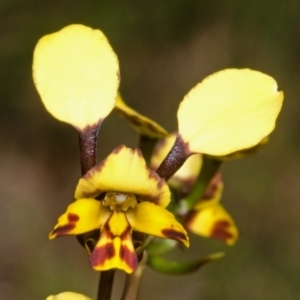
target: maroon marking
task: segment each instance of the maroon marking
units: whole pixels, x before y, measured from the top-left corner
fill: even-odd
[[[123,143],[122,145],[117,146],[112,152],[114,154],[118,154],[122,149],[126,147]]]
[[[143,155],[141,150],[137,148],[133,151],[140,157],[143,158]]]
[[[153,124],[149,122],[145,122],[144,125],[145,127],[149,129],[149,130],[157,133],[158,132],[157,128]]]
[[[132,115],[128,116],[128,117],[133,125],[140,127],[143,125],[142,121],[139,120],[138,117],[134,116],[135,115]]]
[[[79,221],[80,217],[76,214],[72,213],[68,213],[67,217],[69,222],[71,223],[75,223]]]
[[[108,243],[100,247],[96,247],[90,256],[89,260],[92,266],[94,267],[103,265],[105,261],[111,259],[116,255],[115,248],[114,249],[113,243]]]
[[[214,177],[213,177],[205,191],[201,199],[202,200],[209,200],[214,197],[215,193],[217,192],[218,186],[222,181],[221,173],[219,172],[218,171]]]
[[[129,225],[127,225],[126,229],[121,233],[120,238],[122,240],[126,239],[127,235],[129,234],[131,230],[131,226]]]
[[[182,240],[186,241],[187,240],[185,234],[182,233],[173,229],[165,229],[160,232],[166,237],[171,239],[180,240],[180,241]]]
[[[230,224],[229,222],[225,220],[221,220],[221,221],[216,222],[213,227],[211,232],[211,236],[218,239],[227,242],[225,241],[233,237],[233,235],[229,232],[228,231],[229,226],[230,228]]]
[[[136,255],[134,251],[133,253],[127,246],[124,245],[121,245],[120,251],[119,254],[121,260],[125,262],[130,269],[134,271],[137,268],[138,264],[138,260]]]
[[[55,229],[51,232],[51,235],[56,234],[58,236],[66,235],[67,234],[77,226],[73,223],[72,224],[68,224],[63,226],[61,226]]]
[[[86,173],[83,177],[84,179],[88,180],[92,177],[95,172],[100,172],[102,168],[103,168],[105,164],[107,159],[105,159],[103,160],[97,164]]]

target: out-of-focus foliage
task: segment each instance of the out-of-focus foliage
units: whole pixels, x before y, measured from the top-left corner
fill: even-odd
[[[299,217],[300,206],[298,185],[300,106],[299,100],[300,60],[299,1],[265,0],[241,1],[234,0],[218,1],[177,0],[173,1],[140,1],[132,0],[100,1],[66,0],[40,1],[2,0],[0,4],[0,131],[1,149],[0,194],[1,200],[0,291],[2,299],[45,299],[47,295],[56,294],[63,290],[73,290],[86,295],[95,295],[98,277],[90,268],[87,255],[72,237],[49,243],[48,234],[57,217],[73,199],[73,191],[80,175],[77,133],[71,127],[55,121],[44,109],[34,88],[31,76],[32,53],[38,39],[71,23],[82,23],[102,30],[109,39],[120,60],[122,96],[130,106],[157,121],[170,131],[176,130],[176,109],[184,95],[207,75],[222,69],[232,67],[257,69],[274,77],[285,94],[285,105],[269,144],[255,156],[226,164],[222,171],[226,187],[223,202],[232,214],[241,232],[239,240],[223,259],[190,276],[170,277],[146,270],[142,286],[141,299],[175,299],[204,299],[209,300],[296,299],[298,295],[298,272],[300,266]],[[112,114],[104,121],[100,130],[99,147],[99,159],[103,158],[116,146],[122,143],[134,148],[138,142],[137,135],[123,120]],[[191,257],[197,258],[219,250],[222,244],[191,236],[191,244],[198,243],[197,252],[189,249]]]

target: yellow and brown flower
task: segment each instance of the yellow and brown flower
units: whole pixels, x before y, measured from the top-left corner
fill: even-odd
[[[51,240],[57,236],[82,234],[99,228],[101,231],[100,238],[90,256],[90,262],[93,268],[100,271],[116,268],[121,269],[128,273],[132,272],[136,269],[138,262],[132,239],[132,230],[163,238],[168,238],[177,240],[188,246],[189,242],[186,232],[171,213],[165,209],[170,201],[170,192],[165,180],[161,178],[153,171],[148,169],[140,151],[127,148],[123,146],[119,146],[104,160],[94,167],[79,181],[75,193],[76,201],[69,206],[66,212],[59,218],[58,223],[50,234]]]

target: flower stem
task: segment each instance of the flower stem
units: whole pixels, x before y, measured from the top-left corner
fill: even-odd
[[[98,291],[97,300],[110,300],[112,291],[113,283],[115,272],[115,270],[108,270],[110,271],[105,271],[101,272],[100,279],[98,287]]]
[[[199,175],[195,183],[193,188],[186,198],[184,199],[180,202],[179,213],[181,215],[183,215],[195,206],[196,203],[200,200],[209,184],[212,179],[219,170],[220,167],[222,163],[221,161],[207,156],[208,155],[203,155],[203,163],[200,174]]]
[[[126,276],[125,285],[122,296],[121,300],[137,300],[138,298],[139,291],[142,277],[145,266],[148,258],[146,252],[143,252],[143,257],[138,266],[135,272],[129,275],[128,273]]]
[[[92,168],[96,165],[97,159],[97,143],[98,133],[101,123],[95,127],[89,127],[84,130],[79,132],[79,143],[80,149],[81,167],[82,177]],[[101,272],[98,288],[97,300],[110,300],[112,291],[114,277],[115,271],[110,269],[109,271],[105,271]],[[85,234],[81,235],[77,235],[77,239],[81,245],[85,246]]]
[[[81,169],[82,175],[85,175],[90,169],[96,165],[97,145],[98,129],[99,131],[100,125],[100,124],[95,127],[90,128],[88,128],[83,131],[79,132],[79,141],[80,151],[81,165]]]
[[[189,151],[188,146],[182,139],[179,134],[172,148],[164,160],[156,171],[158,175],[166,180],[168,180],[183,164],[186,160],[192,153]]]

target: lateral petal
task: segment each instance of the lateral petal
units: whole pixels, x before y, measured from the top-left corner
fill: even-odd
[[[171,194],[168,186],[164,179],[160,178],[155,171],[148,169],[141,153],[139,149],[133,150],[122,145],[113,150],[113,152],[105,159],[89,171],[86,174],[82,179],[80,179],[75,192],[75,199],[94,197],[104,192],[110,191],[134,194],[139,200],[150,201],[155,203],[161,206],[165,207],[169,204]]]
[[[129,210],[126,214],[129,222],[134,230],[155,236],[165,238],[178,240],[188,247],[189,245],[189,239],[186,232],[180,223],[175,219],[174,215],[165,209],[152,203],[148,202],[142,202],[134,209]]]
[[[100,201],[93,199],[81,199],[74,202],[68,206],[67,210],[58,220],[58,222],[53,231],[50,233],[49,238],[53,239],[58,236],[69,235],[76,235],[84,233],[99,228],[101,228],[109,216],[110,214],[109,210],[105,207],[101,205]]]
[[[74,24],[68,26],[57,32],[42,37],[37,44],[34,52],[33,65],[33,77],[35,85],[47,110],[56,118],[72,125],[81,131],[90,126],[98,125],[111,111],[114,108],[116,96],[119,84],[119,71],[118,60],[106,37],[102,32],[80,24]]]
[[[275,121],[281,109],[284,96],[282,92],[277,91],[277,83],[273,78],[260,72],[248,69],[228,69],[218,72],[206,78],[192,89],[185,97],[181,103],[177,113],[179,128],[179,133],[183,140],[189,144],[189,148],[191,152],[208,154],[215,156],[224,156],[245,149],[253,147],[260,143],[262,139],[269,135],[275,127]]]

